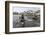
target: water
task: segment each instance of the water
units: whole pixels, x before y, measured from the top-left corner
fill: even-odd
[[[40,25],[40,21],[39,23],[36,19],[36,21],[32,20],[32,16],[24,16],[25,20],[25,22],[23,22],[24,23],[24,27],[39,27]],[[21,17],[21,15],[13,15],[13,28],[16,28],[23,27],[23,26],[22,22],[19,21],[22,19],[18,17]]]

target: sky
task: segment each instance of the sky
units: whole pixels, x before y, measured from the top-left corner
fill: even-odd
[[[26,11],[27,11],[31,10],[36,11],[41,9],[37,7],[18,7],[16,6],[12,8],[13,12],[17,12],[20,13]]]

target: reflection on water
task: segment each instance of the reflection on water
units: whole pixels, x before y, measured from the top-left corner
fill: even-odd
[[[36,20],[31,19],[34,17],[32,16],[24,16],[24,20],[26,21],[22,22],[21,21],[21,15],[13,15],[13,28],[25,27],[39,27],[40,25],[40,19]]]

